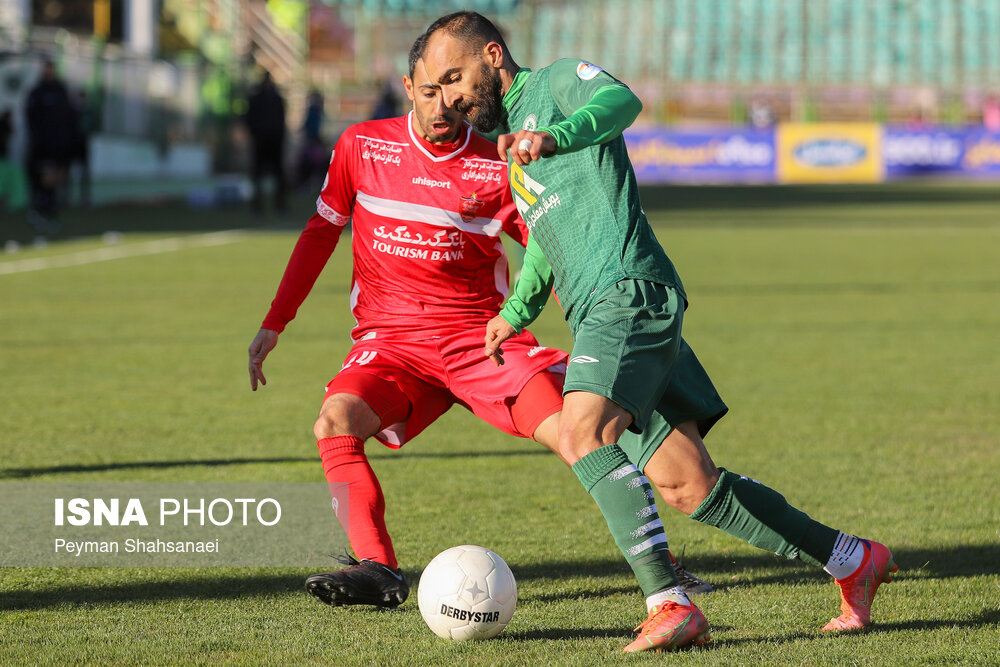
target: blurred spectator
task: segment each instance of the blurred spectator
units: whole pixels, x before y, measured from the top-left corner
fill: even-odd
[[[7,211],[12,212],[19,211],[27,206],[27,195],[23,172],[20,166],[10,155],[10,139],[13,133],[13,112],[9,109],[5,109],[0,114],[0,202],[5,202]]]
[[[256,86],[248,98],[248,106],[245,119],[253,146],[252,176],[253,188],[252,209],[259,214],[263,207],[263,195],[262,186],[265,173],[270,173],[275,178],[274,203],[275,209],[280,213],[286,212],[286,186],[284,173],[283,154],[286,130],[285,117],[285,101],[272,80],[270,73],[265,71],[261,83]]]
[[[13,120],[11,111],[7,109],[0,113],[0,159],[6,159],[8,155],[10,138],[13,132]]]
[[[76,164],[80,164],[79,191],[81,204],[85,207],[91,207],[91,181],[89,165],[89,150],[90,138],[95,128],[95,115],[86,91],[80,90],[77,95],[75,106],[77,120],[74,147],[72,155],[71,167]]]
[[[329,161],[330,150],[321,135],[324,118],[324,98],[318,90],[313,90],[309,94],[303,130],[303,140],[297,164],[298,180],[297,186],[311,191],[317,189],[324,178]]]
[[[73,153],[76,131],[76,114],[65,85],[58,77],[52,61],[44,61],[41,81],[28,94],[26,109],[29,141],[28,158],[28,170],[32,193],[32,210],[29,215],[29,220],[40,232],[47,233],[56,231],[55,219],[58,207],[58,190],[64,182]]]
[[[933,113],[929,107],[921,105],[914,110],[906,122],[907,129],[913,131],[917,131],[929,129],[933,126]]]
[[[985,98],[982,109],[982,122],[985,129],[991,132],[1000,132],[1000,98],[991,94]]]
[[[390,81],[386,80],[381,83],[379,94],[371,116],[373,120],[392,118],[396,117],[400,115],[400,99]]]
[[[749,113],[749,118],[751,126],[758,129],[764,129],[772,127],[775,123],[776,118],[775,114],[767,100],[757,99],[751,102]]]
[[[303,126],[303,130],[306,140],[317,142],[321,141],[321,133],[324,117],[324,100],[322,94],[317,90],[312,90],[309,95],[307,105],[305,120]]]

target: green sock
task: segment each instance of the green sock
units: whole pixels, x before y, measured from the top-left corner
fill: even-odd
[[[580,481],[594,499],[605,518],[611,533],[634,573],[645,596],[677,586],[678,580],[670,562],[665,531],[657,512],[653,491],[647,479],[629,460],[618,444],[609,444],[587,454],[572,466]]]
[[[714,526],[757,547],[791,558],[796,558],[823,567],[829,559],[839,532],[817,522],[801,511],[791,506],[780,493],[756,481],[720,468],[720,478],[708,496],[690,516],[697,521]]]

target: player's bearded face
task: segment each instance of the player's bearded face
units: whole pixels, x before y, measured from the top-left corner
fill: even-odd
[[[464,98],[456,104],[456,108],[460,113],[464,114],[476,130],[482,132],[489,132],[498,126],[503,117],[502,94],[502,82],[498,71],[484,61],[480,67],[480,78],[474,83],[472,95]]]

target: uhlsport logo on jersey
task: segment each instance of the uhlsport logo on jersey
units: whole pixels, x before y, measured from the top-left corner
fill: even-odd
[[[462,197],[460,203],[459,212],[463,221],[470,222],[476,218],[484,203],[483,201],[478,199],[474,192],[470,197]]]
[[[578,65],[576,69],[577,76],[582,80],[587,81],[596,77],[599,72],[603,71],[601,67],[585,61],[581,61]]]

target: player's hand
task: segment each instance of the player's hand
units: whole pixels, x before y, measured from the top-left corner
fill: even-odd
[[[549,157],[555,154],[557,148],[555,139],[549,133],[524,130],[511,134],[501,134],[497,140],[499,157],[506,161],[508,149],[515,163],[522,166],[545,157]]]
[[[496,366],[500,366],[504,364],[503,356],[503,352],[501,348],[502,343],[514,335],[516,330],[504,319],[499,314],[488,322],[486,331],[484,352],[486,356],[490,358]]]
[[[269,352],[277,345],[279,335],[278,332],[273,330],[262,328],[258,332],[251,344],[248,351],[249,355],[249,369],[251,390],[256,391],[258,386],[258,381],[262,385],[266,385],[266,379],[262,370],[262,365]]]

